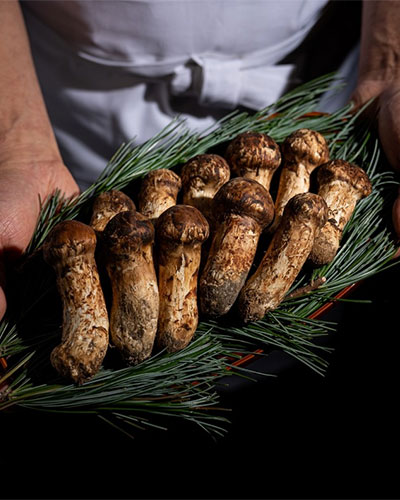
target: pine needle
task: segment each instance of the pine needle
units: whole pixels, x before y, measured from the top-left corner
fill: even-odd
[[[81,217],[98,194],[113,189],[124,189],[154,168],[175,168],[195,155],[224,144],[246,130],[267,132],[279,143],[296,128],[307,127],[323,133],[328,140],[332,157],[358,163],[369,173],[373,186],[373,194],[358,203],[355,211],[344,231],[341,247],[333,263],[314,270],[301,272],[290,293],[323,277],[325,281],[319,287],[299,296],[290,296],[273,312],[257,323],[243,326],[234,321],[201,321],[193,341],[182,351],[171,354],[160,352],[135,367],[103,367],[94,378],[81,386],[69,384],[57,377],[49,363],[49,354],[60,333],[51,311],[39,318],[41,324],[32,324],[30,335],[23,334],[22,319],[29,321],[28,312],[45,310],[49,283],[26,272],[26,299],[11,311],[18,311],[0,323],[0,357],[7,357],[8,370],[0,376],[8,385],[0,409],[13,405],[24,408],[52,412],[94,414],[130,435],[132,431],[150,427],[164,428],[164,419],[179,418],[198,425],[213,435],[222,435],[228,420],[217,411],[219,399],[215,384],[220,378],[230,374],[246,375],[246,370],[232,365],[239,354],[262,348],[264,355],[276,349],[285,352],[322,376],[327,368],[330,350],[318,341],[336,329],[334,324],[308,318],[346,287],[397,264],[392,258],[396,248],[390,228],[390,209],[398,184],[396,177],[386,166],[379,143],[367,125],[360,125],[360,113],[353,115],[351,105],[329,115],[314,114],[320,97],[331,85],[335,75],[327,75],[294,90],[272,105],[254,114],[239,112],[232,113],[205,132],[199,133],[188,130],[185,122],[178,118],[144,145],[124,144],[117,150],[96,182],[74,200],[65,200],[59,191],[43,202],[35,233],[25,255],[27,260],[38,254],[48,233],[59,221]],[[35,293],[41,285],[42,291],[38,298]]]

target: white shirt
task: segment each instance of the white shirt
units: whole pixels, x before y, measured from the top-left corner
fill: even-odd
[[[259,109],[276,101],[284,92],[293,71],[293,65],[278,63],[301,43],[317,20],[327,0],[144,0],[38,1],[23,1],[23,4],[35,62],[42,89],[64,160],[83,189],[96,179],[118,147],[134,138],[137,143],[142,143],[161,130],[178,114],[185,118],[189,127],[201,131],[238,106]],[[354,72],[353,62],[350,69]]]

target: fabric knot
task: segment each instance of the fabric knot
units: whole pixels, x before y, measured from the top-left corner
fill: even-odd
[[[171,81],[171,92],[175,95],[187,95],[196,96],[200,105],[211,106],[229,109],[234,109],[240,105],[251,109],[257,110],[274,103],[284,92],[290,80],[290,76],[294,68],[294,65],[268,65],[262,64],[246,67],[241,59],[226,60],[202,56],[193,56],[187,64],[181,65],[175,69]]]

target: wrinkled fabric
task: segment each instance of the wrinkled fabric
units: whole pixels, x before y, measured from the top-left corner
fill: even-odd
[[[194,56],[189,63],[179,66],[174,71],[171,83],[171,93],[178,96],[183,94],[196,95],[200,105],[209,106],[214,106],[233,110],[239,106],[247,107],[254,110],[260,109],[274,102],[285,90],[294,66],[289,64],[281,65],[262,64],[259,62],[253,66],[249,65],[251,57],[244,61],[236,59],[222,60],[208,56]]]
[[[134,139],[139,144],[156,134],[178,113],[192,130],[203,130],[239,106],[255,110],[275,102],[284,92],[291,80],[294,65],[278,63],[300,44],[317,20],[327,0],[187,0],[39,1],[22,1],[39,79],[63,158],[82,188],[86,187],[96,179],[120,144]]]

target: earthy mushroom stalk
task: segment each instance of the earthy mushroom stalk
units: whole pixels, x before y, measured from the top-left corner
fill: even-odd
[[[247,281],[240,294],[238,301],[238,308],[241,316],[245,323],[259,320],[268,312],[277,308],[283,299],[301,270],[312,248],[316,232],[326,223],[328,211],[326,203],[319,195],[311,193],[301,193],[291,198],[285,208],[281,223],[273,236],[269,246],[255,273]]]
[[[138,197],[138,211],[151,220],[155,220],[166,210],[170,207],[176,205],[178,194],[182,186],[182,182],[180,177],[172,171],[168,169],[160,169],[151,171],[143,178]]]
[[[307,129],[298,129],[288,136],[282,144],[282,148],[283,164],[279,180],[278,190],[275,202],[275,220],[270,228],[270,232],[274,232],[277,228],[283,213],[284,208],[289,200],[297,194],[308,192],[310,187],[310,177],[315,168],[316,168],[329,160],[329,149],[325,138],[319,133],[315,131]]]
[[[249,131],[238,135],[228,146],[225,155],[226,159],[236,176],[252,179],[260,183],[265,189],[269,190],[272,178],[275,172],[281,164],[281,153],[278,145],[268,134]]]
[[[183,204],[190,205],[196,207],[207,219],[209,223],[212,219],[211,208],[212,200],[217,192],[230,178],[230,169],[228,164],[223,157],[216,154],[202,154],[194,157],[184,164],[181,171],[182,184],[183,188]]]
[[[200,309],[205,315],[217,317],[227,313],[231,308],[244,284],[254,259],[260,235],[264,228],[273,220],[274,208],[272,199],[268,191],[256,181],[237,177],[232,179],[221,188],[214,199],[214,211],[217,216],[216,227],[208,257],[200,279],[199,293]]]
[[[315,265],[325,265],[333,260],[339,248],[343,230],[353,213],[357,203],[361,199],[369,195],[372,191],[372,185],[367,175],[364,170],[356,165],[350,163],[343,160],[332,160],[319,168],[317,173],[318,193],[326,202],[329,209],[328,220],[319,233],[316,238],[310,256],[310,261]]]
[[[118,213],[126,211],[136,211],[136,207],[132,199],[121,191],[115,190],[111,190],[98,195],[93,202],[91,219],[89,225],[95,230],[98,240],[95,256],[99,272],[101,283],[106,300],[107,306],[110,293],[110,284],[108,280],[105,268],[105,264],[106,256],[103,250],[102,239],[102,233],[108,222]]]
[[[92,209],[92,214],[90,222],[90,226],[97,232],[102,232],[105,227],[111,218],[115,216],[118,213],[126,211],[135,211],[136,207],[132,199],[121,191],[115,190],[112,190],[99,194],[94,201]]]
[[[159,309],[159,300],[157,279],[153,261],[154,228],[151,222],[138,212],[128,211],[117,214],[112,218],[105,228],[102,235],[103,250],[107,255],[106,266],[112,288],[112,302],[110,316],[110,331],[111,341],[121,353],[126,362],[130,364],[136,364],[151,356],[156,334]]]
[[[209,226],[204,216],[194,207],[186,205],[175,205],[162,214],[157,222],[156,231],[158,246],[160,309],[158,329],[158,342],[160,347],[165,348],[170,352],[178,351],[188,345],[194,334],[198,324],[197,287],[201,253],[201,245],[209,237]]]
[[[43,248],[43,255],[46,262],[54,267],[57,277],[57,287],[62,300],[63,308],[63,320],[61,344],[54,348],[50,357],[52,365],[62,376],[70,379],[79,384],[83,383],[97,373],[101,366],[107,350],[109,337],[109,324],[108,315],[96,265],[94,255],[96,244],[96,235],[92,228],[78,221],[64,221],[55,226],[47,238]]]

